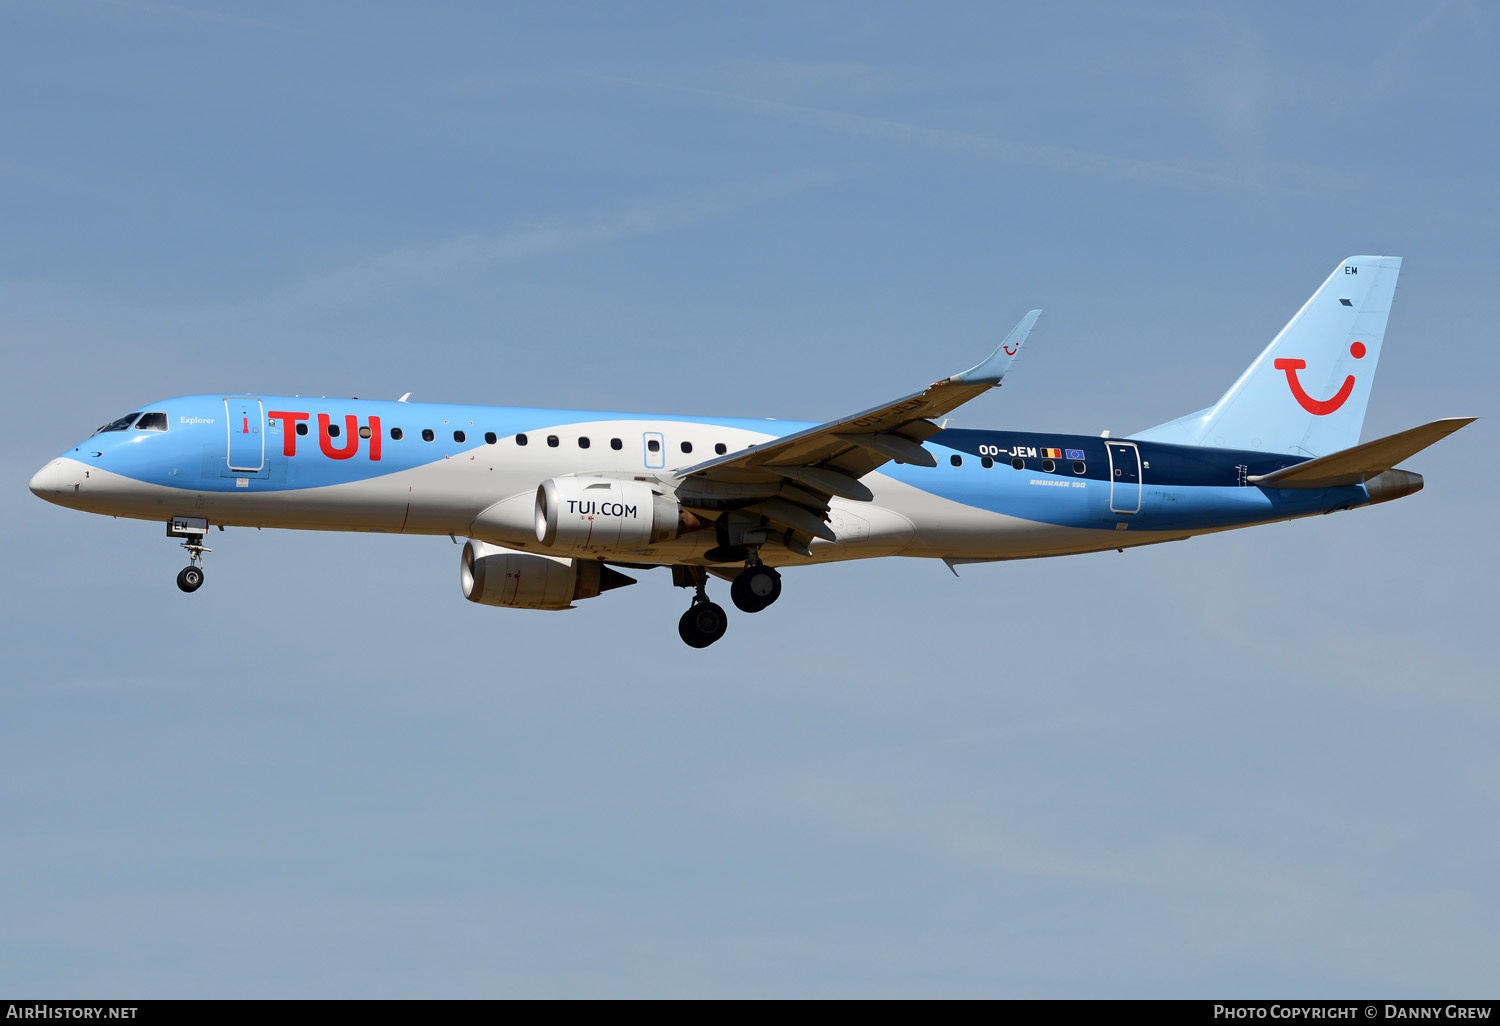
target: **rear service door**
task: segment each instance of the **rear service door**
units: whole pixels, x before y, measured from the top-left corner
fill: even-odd
[[[260,471],[264,466],[264,424],[262,403],[259,399],[247,397],[233,397],[224,399],[228,428],[228,446],[227,463],[230,470],[253,472]]]
[[[1139,451],[1134,443],[1112,441],[1107,444],[1110,466],[1111,481],[1110,510],[1118,514],[1134,514],[1140,512],[1142,483]]]

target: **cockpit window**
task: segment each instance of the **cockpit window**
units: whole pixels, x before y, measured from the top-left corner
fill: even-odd
[[[141,415],[135,426],[137,430],[160,431],[168,430],[167,415],[163,412],[148,412]]]
[[[140,415],[139,413],[133,413],[101,427],[94,434],[112,431],[122,431],[128,429],[131,425]]]

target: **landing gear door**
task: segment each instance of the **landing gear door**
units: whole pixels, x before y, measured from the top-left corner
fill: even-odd
[[[1111,482],[1110,505],[1111,511],[1118,514],[1134,514],[1140,512],[1142,487],[1141,464],[1138,447],[1133,443],[1112,441],[1107,444],[1110,467]]]
[[[231,471],[259,472],[264,466],[264,420],[261,400],[248,397],[233,397],[224,399],[227,420],[228,436],[227,466]]]

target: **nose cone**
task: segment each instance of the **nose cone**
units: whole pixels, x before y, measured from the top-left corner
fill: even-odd
[[[75,471],[81,466],[76,461],[64,458],[59,458],[51,461],[37,472],[30,480],[29,487],[33,494],[49,501],[56,502],[66,493],[71,493],[75,491],[82,475]]]

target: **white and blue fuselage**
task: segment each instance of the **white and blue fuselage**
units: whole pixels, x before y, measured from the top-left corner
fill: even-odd
[[[52,503],[96,513],[166,522],[193,560],[177,579],[184,592],[201,586],[203,542],[210,525],[465,536],[460,585],[472,602],[517,608],[561,609],[634,581],[620,571],[670,565],[674,584],[696,590],[678,629],[687,644],[703,648],[724,634],[725,614],[705,593],[709,575],[730,580],[733,603],[746,613],[768,608],[782,591],[778,567],[878,556],[938,557],[954,564],[1120,549],[1382,502],[1416,491],[1422,479],[1394,465],[1469,421],[1441,420],[1363,445],[1358,440],[1400,264],[1396,257],[1366,256],[1345,261],[1214,406],[1125,439],[999,430],[944,429],[948,413],[1000,383],[1041,313],[1030,311],[986,361],[902,398],[832,421],[814,423],[255,395],[199,395],[165,400],[112,422],[38,471],[30,488]]]
[[[31,489],[54,503],[95,513],[162,521],[186,514],[229,526],[472,536],[493,543],[537,547],[529,518],[514,518],[511,533],[475,521],[499,501],[522,495],[529,504],[540,480],[606,474],[670,481],[674,470],[815,426],[793,422],[294,397],[209,395],[177,398],[150,405],[61,455],[36,474]],[[875,496],[865,503],[832,497],[829,520],[835,539],[813,539],[808,555],[768,547],[762,558],[775,565],[892,555],[982,560],[1023,558],[1119,548],[1359,506],[1372,500],[1363,484],[1309,490],[1254,487],[1247,480],[1303,461],[1286,455],[1051,433],[949,429],[922,443],[937,465],[889,464],[862,479]],[[713,531],[702,530],[627,551],[592,554],[635,563],[695,563],[717,543]]]

